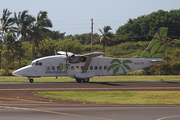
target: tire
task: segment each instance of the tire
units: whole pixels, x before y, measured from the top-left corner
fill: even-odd
[[[75,80],[79,83],[81,83],[82,79],[75,78],[77,79]]]
[[[29,79],[29,82],[32,83],[35,81],[33,79]]]
[[[87,78],[83,79],[84,84],[85,83],[88,83],[89,82],[89,78]]]

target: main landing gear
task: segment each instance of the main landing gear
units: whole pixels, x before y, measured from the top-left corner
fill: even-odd
[[[88,83],[89,82],[89,78],[81,79],[76,78],[76,80],[79,84],[80,83],[83,81],[84,83]]]
[[[28,78],[30,83],[33,83],[35,81],[31,78]]]

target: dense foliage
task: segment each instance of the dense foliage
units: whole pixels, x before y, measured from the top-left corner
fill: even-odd
[[[116,30],[116,35],[120,35],[124,37],[127,37],[127,39],[133,39],[137,41],[138,40],[152,40],[145,36],[147,35],[154,35],[160,26],[161,27],[168,27],[168,35],[169,37],[173,37],[178,36],[177,38],[179,38],[180,34],[180,10],[172,10],[168,12],[169,11],[166,11],[160,10],[156,12],[152,12],[152,13],[148,15],[144,15],[140,16],[137,18],[136,19],[132,19],[130,18],[126,24],[118,28],[117,32]],[[145,37],[141,37],[134,39],[133,36],[143,36]]]
[[[1,24],[2,24],[0,29],[1,33],[0,38],[1,36],[0,50],[1,48],[1,68],[7,70],[11,69],[11,70],[19,68],[20,60],[21,62],[21,67],[30,64],[32,60],[42,57],[47,56],[54,55],[56,51],[66,51],[72,52],[76,54],[83,54],[91,52],[91,47],[90,43],[91,37],[91,33],[78,34],[74,35],[65,35],[65,33],[60,33],[60,31],[50,31],[47,27],[52,27],[52,23],[50,21],[47,17],[47,11],[40,11],[36,18],[27,14],[28,11],[19,12],[18,16],[10,17],[11,13],[7,9],[3,11],[3,15],[6,15],[1,18]],[[93,34],[94,46],[94,51],[102,52],[104,47],[106,46],[105,52],[107,57],[112,57],[127,58],[138,54],[142,52],[148,45],[153,36],[159,27],[168,27],[168,36],[163,57],[165,61],[160,63],[156,65],[145,69],[137,74],[165,75],[173,74],[178,76],[180,73],[180,38],[179,40],[180,32],[180,10],[176,10],[166,11],[160,10],[147,15],[140,16],[136,19],[129,19],[125,25],[119,27],[115,34],[114,34],[109,31],[101,30],[102,35],[98,35],[97,33]],[[23,25],[23,22],[18,19],[23,16],[29,18],[28,24]],[[103,36],[105,32],[110,33],[110,36]],[[104,38],[109,38],[103,41],[107,42],[101,42],[99,41]],[[20,25],[15,26],[15,23]],[[106,26],[103,28],[110,27],[110,26]]]

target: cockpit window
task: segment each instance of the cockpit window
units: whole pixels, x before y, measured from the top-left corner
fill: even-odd
[[[31,63],[32,66],[42,66],[42,62],[40,62],[36,61],[38,62]]]

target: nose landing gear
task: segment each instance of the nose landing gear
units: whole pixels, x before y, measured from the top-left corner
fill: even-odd
[[[28,78],[30,83],[33,83],[35,81],[31,78]]]

